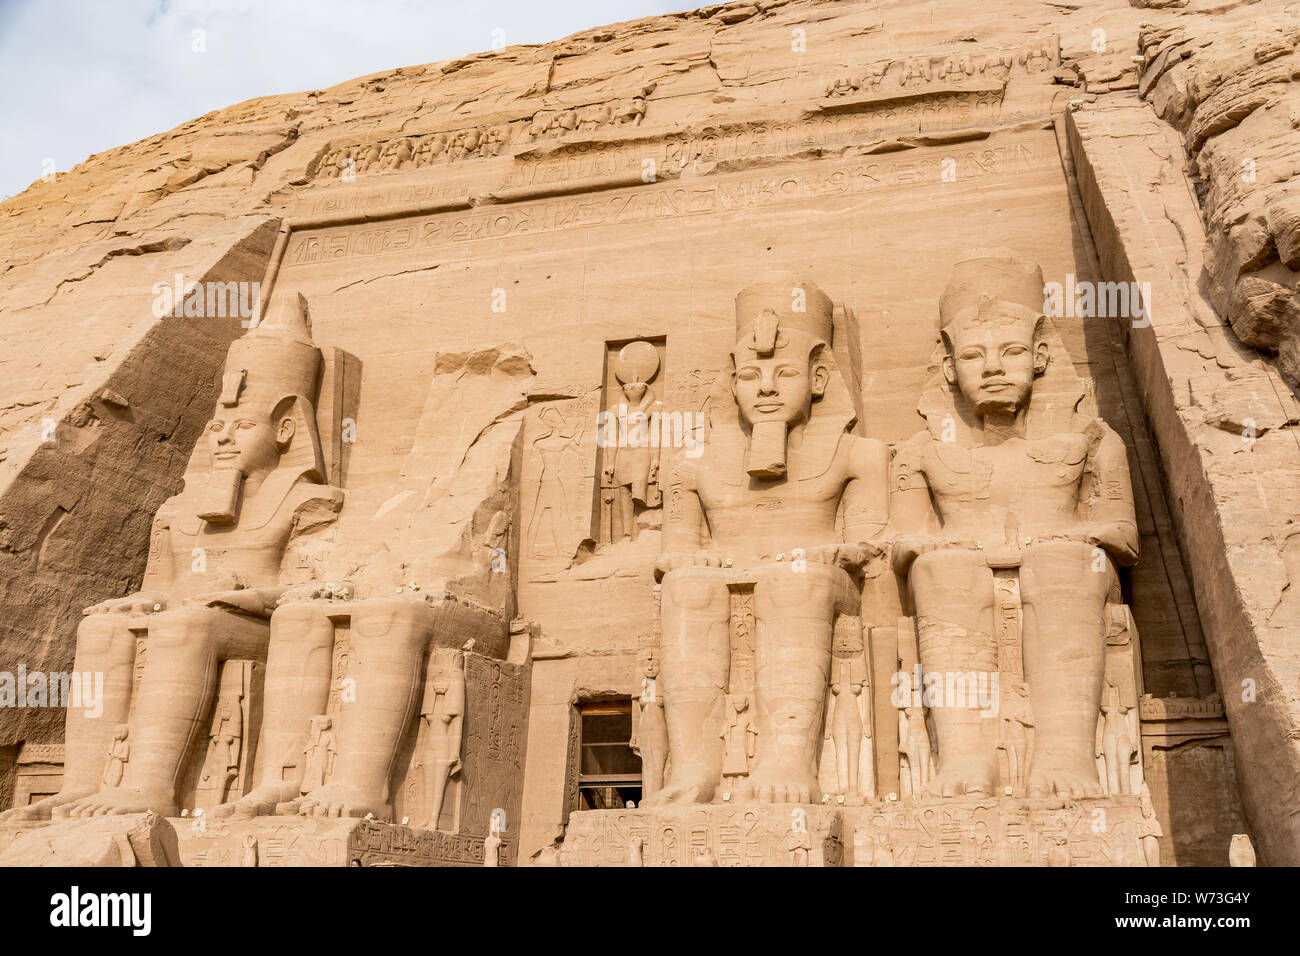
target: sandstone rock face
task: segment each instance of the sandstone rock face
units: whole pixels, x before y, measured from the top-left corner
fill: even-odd
[[[0,674],[98,673],[97,703],[0,698],[0,840],[15,863],[127,863],[113,820],[153,820],[133,858],[204,865],[1026,865],[1219,865],[1257,853],[1262,864],[1300,863],[1298,548],[1300,215],[1294,90],[1300,22],[1248,2],[1005,4],[762,0],[597,28],[561,41],[395,70],[323,90],[249,101],[91,160],[0,205],[0,309],[7,323],[0,407]],[[943,833],[921,822],[943,807]],[[1099,837],[1088,808],[1112,821]]]

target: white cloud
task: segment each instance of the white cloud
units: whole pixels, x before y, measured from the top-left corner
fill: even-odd
[[[508,44],[545,42],[599,25],[688,8],[690,0],[483,0],[477,3],[417,0],[30,0],[26,3],[0,2],[0,122],[5,148],[0,149],[0,198],[21,191],[42,175],[47,158],[60,172],[71,168],[91,154],[165,131],[210,111],[260,96],[323,88],[357,77],[402,66],[433,62],[492,48],[496,29]],[[196,52],[196,30],[202,30],[202,52]]]

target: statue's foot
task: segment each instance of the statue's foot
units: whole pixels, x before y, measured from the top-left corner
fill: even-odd
[[[717,784],[712,775],[702,772],[694,774],[683,773],[670,778],[662,788],[649,797],[642,800],[640,807],[706,804],[713,799]]]
[[[996,760],[975,756],[964,756],[946,760],[924,790],[922,795],[949,797],[976,796],[990,796],[994,793],[997,769]]]
[[[106,815],[121,815],[147,812],[151,810],[163,816],[177,816],[178,807],[167,798],[156,796],[151,797],[133,788],[118,787],[106,789],[81,799],[56,807],[52,815],[56,818],[68,817],[79,818]]]
[[[1030,797],[1049,797],[1055,794],[1066,799],[1076,799],[1086,797],[1099,797],[1105,795],[1094,767],[1052,766],[1053,765],[1031,767],[1027,783],[1027,792]]]
[[[239,800],[218,805],[210,810],[210,815],[215,818],[250,819],[257,816],[267,816],[274,815],[279,804],[297,797],[299,784],[279,781],[271,784],[264,784],[251,791]]]
[[[338,782],[333,782],[319,787],[301,800],[298,812],[300,816],[331,817],[363,817],[371,813],[377,820],[387,821],[390,815],[386,802],[380,794],[371,792],[362,788]]]
[[[677,785],[669,783],[662,788],[649,798],[643,799],[639,807],[650,807],[674,805],[696,804],[708,802],[701,794],[701,787],[691,784],[683,784]]]
[[[818,803],[821,798],[815,775],[810,772],[784,772],[779,769],[770,773],[759,769],[750,775],[746,785],[739,794],[733,794],[733,801],[744,803]]]
[[[93,791],[82,791],[63,791],[25,806],[15,807],[0,814],[0,825],[16,823],[39,822],[51,819],[53,808],[81,800]]]

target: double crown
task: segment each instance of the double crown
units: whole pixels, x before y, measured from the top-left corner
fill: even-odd
[[[230,345],[223,376],[220,405],[225,407],[242,406],[269,410],[286,395],[299,395],[314,403],[320,374],[321,354],[313,342],[306,300],[300,293],[281,293],[272,300],[266,319]]]

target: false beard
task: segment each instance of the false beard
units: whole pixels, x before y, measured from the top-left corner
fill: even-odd
[[[787,423],[780,421],[765,421],[752,424],[746,459],[746,470],[749,476],[757,478],[775,478],[785,476],[787,469],[787,446],[788,428]]]
[[[207,485],[200,500],[200,505],[196,512],[197,516],[210,524],[227,526],[235,523],[240,507],[244,476],[238,469],[222,469],[212,471]]]

